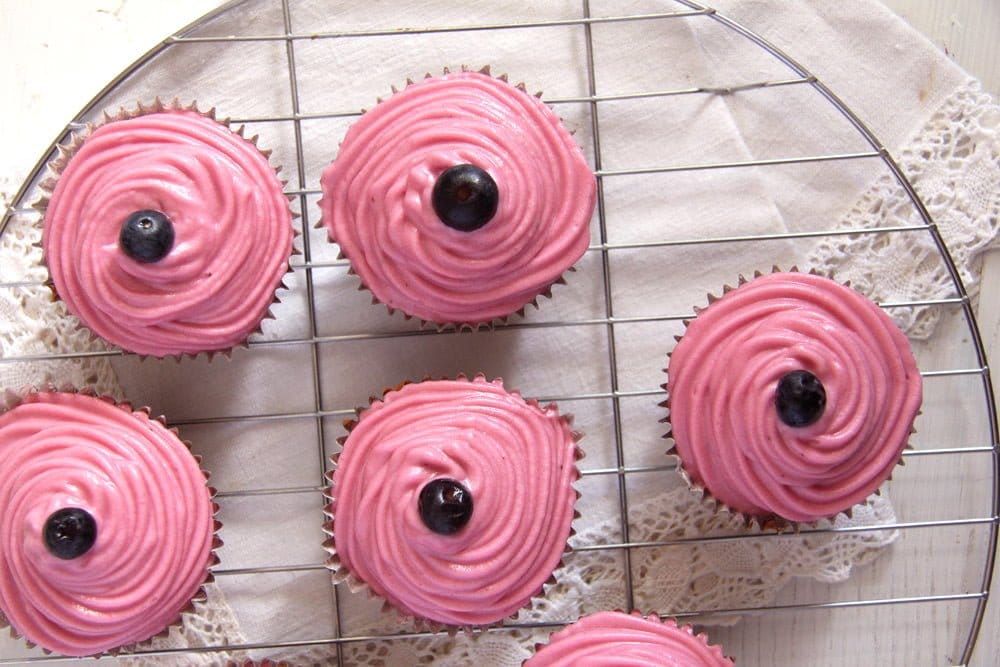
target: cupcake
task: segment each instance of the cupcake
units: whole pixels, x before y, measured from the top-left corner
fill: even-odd
[[[402,613],[444,626],[477,626],[492,624],[516,613],[552,579],[570,538],[577,493],[572,485],[579,476],[575,463],[581,456],[570,418],[504,388],[501,380],[488,381],[480,375],[474,379],[429,380],[385,392],[352,422],[330,478],[326,549],[334,583],[346,580],[355,591],[366,586]]]
[[[28,393],[0,416],[0,548],[0,625],[7,625],[31,644],[68,656],[85,656],[109,652],[147,640],[178,622],[194,600],[203,598],[202,586],[210,579],[209,568],[218,561],[212,551],[222,544],[215,536],[213,490],[206,486],[207,477],[178,435],[144,411],[133,411],[129,405],[81,393],[44,391]]]
[[[550,108],[523,88],[491,76],[487,68],[479,72],[461,70],[409,84],[364,114],[347,132],[336,159],[322,174],[321,222],[365,287],[390,310],[440,325],[487,325],[521,311],[541,295],[550,296],[550,288],[584,254],[590,242],[589,225],[596,199],[596,181],[579,147]]]
[[[158,102],[134,111],[123,110],[77,137],[50,166],[52,175],[42,183],[49,195],[37,204],[43,213],[42,250],[55,292],[77,318],[97,336],[129,352],[158,357],[225,351],[245,342],[268,314],[287,269],[294,235],[289,204],[275,170],[253,139],[247,139],[209,112]]]
[[[901,459],[922,401],[922,380],[906,337],[877,305],[849,287],[819,275],[776,271],[725,289],[722,298],[709,297],[710,306],[697,312],[669,358],[667,389],[670,430],[682,472],[688,480],[728,508],[751,518],[779,517],[791,522],[813,522],[848,510],[878,490]]]
[[[548,644],[538,646],[536,654],[523,663],[524,667],[570,667],[592,665],[612,665],[643,667],[731,667],[735,663],[724,656],[720,647],[708,644],[706,634],[695,635],[691,625],[679,626],[672,618],[662,622],[654,613],[644,618],[638,611],[631,614],[618,611],[591,614],[551,635]]]

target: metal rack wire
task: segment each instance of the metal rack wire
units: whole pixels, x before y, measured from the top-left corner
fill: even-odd
[[[362,113],[360,109],[304,110],[300,94],[301,69],[297,62],[299,45],[326,40],[359,40],[406,35],[429,35],[442,40],[456,33],[481,33],[484,40],[503,31],[561,27],[582,31],[586,57],[580,65],[585,81],[585,95],[544,98],[552,106],[573,105],[586,107],[592,138],[591,154],[599,188],[596,235],[587,254],[594,256],[603,311],[584,318],[512,322],[503,331],[596,329],[605,343],[606,390],[557,393],[540,398],[555,401],[606,401],[610,407],[612,452],[608,463],[583,470],[583,478],[613,478],[620,519],[619,539],[574,548],[576,552],[611,551],[622,554],[626,608],[634,608],[632,554],[640,549],[669,547],[680,543],[774,539],[775,533],[704,536],[666,541],[645,541],[631,537],[628,480],[637,475],[673,470],[674,464],[639,464],[629,460],[625,433],[622,400],[660,395],[659,388],[627,389],[619,380],[622,364],[615,334],[625,325],[679,322],[692,316],[690,312],[624,316],[617,307],[611,257],[617,252],[801,240],[851,234],[930,234],[954,285],[954,297],[879,304],[885,309],[932,306],[960,311],[974,361],[971,366],[922,371],[925,379],[970,377],[981,384],[981,398],[973,407],[986,422],[990,442],[908,450],[905,458],[975,455],[991,457],[991,505],[988,515],[898,522],[877,527],[804,529],[803,535],[859,531],[969,528],[984,532],[983,569],[974,590],[868,597],[862,592],[858,599],[780,602],[765,608],[671,610],[674,617],[693,618],[832,609],[919,605],[974,605],[969,621],[958,628],[961,665],[969,661],[981,626],[993,572],[1000,510],[997,418],[989,370],[970,301],[933,220],[896,162],[867,126],[835,94],[796,61],[759,36],[712,9],[689,0],[677,0],[669,11],[592,16],[590,0],[582,0],[580,15],[575,17],[472,25],[428,25],[398,29],[315,31],[299,28],[295,18],[301,8],[290,0],[276,0],[282,30],[271,34],[207,35],[201,29],[213,19],[246,7],[247,1],[232,2],[164,40],[103,89],[58,138],[27,180],[0,225],[0,235],[14,216],[36,216],[31,206],[43,168],[56,146],[107,104],[108,99],[162,53],[208,45],[222,50],[239,43],[272,42],[284,45],[290,113],[251,114],[233,119],[240,124],[291,124],[296,173],[285,192],[297,201],[302,227],[302,256],[292,265],[308,307],[304,332],[250,341],[249,349],[289,348],[307,350],[311,381],[309,407],[297,410],[277,409],[187,417],[171,422],[180,427],[294,421],[312,422],[315,432],[315,449],[320,475],[313,483],[263,488],[221,489],[220,500],[297,494],[316,498],[319,512],[330,446],[326,421],[354,415],[353,406],[329,407],[324,391],[324,345],[397,338],[404,345],[428,336],[455,335],[414,328],[324,333],[319,321],[315,272],[346,267],[346,261],[324,259],[308,229],[317,221],[312,197],[321,192],[308,177],[304,122],[350,119]],[[609,232],[605,183],[617,177],[707,171],[726,173],[731,170],[866,161],[891,172],[918,212],[923,224],[848,230],[830,228],[616,243]],[[624,168],[606,168],[602,146],[602,114],[610,102],[702,95],[731,95],[738,92],[806,86],[824,98],[854,129],[866,147],[860,150],[772,158]],[[790,76],[718,85],[603,94],[596,72],[593,30],[597,25],[632,22],[651,23],[669,20],[706,21],[738,35],[789,70]],[[344,664],[343,647],[348,644],[432,636],[430,632],[374,636],[344,632],[342,591],[332,589],[336,621],[333,635],[285,641],[259,641],[240,646],[210,647],[194,651],[270,650],[324,646],[336,651],[338,664]],[[214,573],[219,577],[322,571],[321,562],[253,567],[228,567],[224,562]],[[23,364],[99,356],[120,357],[117,349],[5,357],[0,363]],[[548,628],[557,624],[508,624],[485,632]],[[0,282],[0,290],[40,287],[37,281]],[[59,662],[55,656],[36,656],[15,662]],[[147,656],[170,655],[172,651],[139,651]]]

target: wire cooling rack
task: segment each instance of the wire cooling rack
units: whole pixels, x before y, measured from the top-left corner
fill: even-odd
[[[470,25],[432,11],[403,29],[389,3],[366,3],[364,28],[345,15],[359,10],[306,0],[248,0],[228,4],[163,41],[108,85],[64,130],[25,183],[0,226],[1,235],[14,218],[35,218],[39,179],[56,146],[105,110],[160,96],[208,101],[253,130],[291,176],[286,190],[301,218],[301,248],[275,321],[229,360],[142,361],[114,350],[60,351],[1,358],[2,364],[41,364],[104,357],[112,359],[130,398],[163,411],[204,456],[218,488],[227,545],[215,574],[234,606],[241,602],[226,586],[237,579],[257,594],[329,598],[329,632],[302,635],[293,616],[264,622],[244,646],[204,647],[183,655],[171,650],[140,650],[149,657],[207,656],[244,648],[258,655],[298,648],[327,647],[332,664],[347,664],[344,647],[427,636],[425,632],[374,636],[350,630],[351,592],[329,586],[319,549],[299,551],[282,543],[281,524],[303,512],[319,544],[323,480],[340,426],[365,397],[406,377],[484,372],[584,416],[588,453],[580,490],[617,509],[621,526],[607,542],[578,546],[575,552],[612,552],[621,558],[623,608],[632,608],[643,575],[631,565],[634,553],[686,543],[776,539],[771,533],[696,537],[667,542],[646,541],[629,513],[634,490],[646,476],[672,472],[673,463],[635,455],[632,444],[650,432],[636,421],[656,422],[662,377],[634,370],[639,362],[659,370],[688,311],[646,312],[630,298],[624,266],[637,263],[647,270],[697,252],[718,256],[729,282],[739,273],[771,267],[740,263],[744,255],[776,253],[838,235],[929,235],[955,288],[952,297],[879,304],[889,310],[932,306],[944,312],[945,331],[932,342],[955,351],[947,368],[925,368],[925,412],[891,493],[901,519],[865,531],[900,531],[900,541],[872,567],[835,586],[801,581],[781,592],[775,604],[759,608],[670,610],[670,614],[697,622],[714,616],[741,617],[741,624],[713,629],[711,636],[743,665],[856,663],[967,664],[980,631],[995,561],[998,507],[997,418],[984,350],[967,293],[928,212],[892,157],[867,126],[826,86],[784,52],[716,11],[688,0],[623,4],[584,0],[578,6],[497,8],[487,21]],[[545,98],[576,131],[598,177],[599,196],[591,247],[566,289],[537,312],[493,331],[442,333],[419,328],[360,301],[341,261],[317,229],[318,176],[350,122],[390,86],[416,74],[404,50],[416,46],[436,58],[417,68],[489,63],[521,71],[546,92]],[[699,236],[697,227],[670,239],[630,235],[621,219],[635,213],[621,190],[651,177],[682,187],[694,175],[720,191],[744,187],[740,173],[782,174],[789,186],[806,188],[848,172],[866,180],[888,172],[913,205],[921,223],[845,230],[811,211],[798,211],[799,225],[776,231],[734,221],[731,234]],[[707,151],[705,161],[631,163],[621,158],[621,115],[633,105],[703,104],[707,100],[733,101],[743,95],[771,95],[764,107],[811,102],[824,136],[839,122],[843,138],[804,154],[769,154],[761,149],[726,160]],[[746,47],[744,66],[716,62],[705,81],[647,75],[657,63],[636,63],[634,80],[608,80],[600,59],[629,27],[664,36],[679,22],[699,39],[736,40]],[[300,391],[242,401],[233,395],[298,373]],[[668,286],[696,306],[723,284],[712,277]],[[534,374],[530,367],[577,354],[582,345],[601,350],[599,356],[568,370],[565,362]],[[961,413],[964,428],[937,434],[934,415]],[[509,624],[486,632],[537,631],[542,638],[558,624]],[[32,653],[0,659],[0,664],[62,662],[63,658]],[[28,278],[0,284],[3,290],[38,289],[41,282]],[[226,475],[226,468],[263,467],[261,475]],[[351,70],[352,54],[365,53],[363,70]],[[281,318],[298,306],[305,315],[292,323]],[[509,35],[524,36],[517,49],[502,45]],[[858,529],[826,528],[806,532],[825,534]],[[684,107],[658,106],[667,118]],[[658,342],[652,351],[637,342],[651,337]],[[189,380],[208,377],[206,390]],[[690,134],[699,137],[695,109]],[[670,271],[653,277],[668,283]]]

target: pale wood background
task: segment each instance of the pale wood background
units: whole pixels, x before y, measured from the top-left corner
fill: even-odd
[[[102,85],[163,36],[219,4],[217,0],[173,0],[167,3],[156,0],[42,0],[30,3],[19,0],[0,0],[0,44],[5,44],[5,56],[0,59],[0,86],[5,104],[0,105],[0,135],[3,141],[3,157],[0,161],[0,198],[7,203],[54,134]],[[892,9],[978,79],[995,98],[1000,97],[1000,8],[999,0],[883,0]],[[987,256],[984,265],[982,296],[979,305],[980,325],[992,358],[1000,343],[1000,250]],[[788,620],[786,637],[758,636],[759,656],[745,656],[749,662],[768,665],[767,656],[776,643],[800,641],[817,647],[830,635],[831,617],[824,614],[800,614]],[[994,585],[995,594],[972,665],[1000,665],[1000,587]],[[878,626],[879,609],[858,611],[850,622],[836,621],[845,642],[853,631],[862,642],[868,625]],[[922,605],[912,605],[915,632],[950,632]],[[872,597],[870,575],[862,571],[843,590],[844,598]],[[962,581],[963,574],[942,570],[935,573],[943,592],[954,591],[953,581]],[[906,655],[906,636],[880,639],[891,644],[882,653],[894,656]],[[932,367],[948,367],[948,350],[922,357]],[[832,642],[827,648],[830,664],[843,664],[836,659],[842,647]],[[756,633],[757,624],[751,620],[732,632]],[[977,471],[961,469],[950,471],[958,480]],[[912,558],[927,557],[914,539]],[[908,664],[931,664],[912,660]]]
[[[995,0],[882,0],[885,4],[927,37],[965,69],[983,82],[984,89],[991,93],[995,100],[1000,99],[1000,3]],[[985,256],[981,296],[977,315],[992,366],[1000,348],[1000,251],[993,251]],[[991,593],[991,601],[974,658],[974,665],[1000,665],[1000,576],[995,576]],[[993,382],[996,390],[998,376],[994,371]]]

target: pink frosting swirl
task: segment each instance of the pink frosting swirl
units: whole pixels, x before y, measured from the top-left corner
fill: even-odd
[[[612,664],[619,667],[732,667],[733,661],[723,656],[721,647],[708,645],[705,634],[695,635],[691,626],[680,627],[671,619],[662,622],[655,614],[645,618],[639,613],[628,614],[621,612],[600,612],[583,618],[551,636],[548,644],[539,649],[535,655],[524,663],[524,667],[604,667]]]
[[[670,421],[676,452],[689,479],[731,508],[753,516],[777,515],[793,521],[815,521],[848,509],[874,492],[889,476],[907,442],[922,399],[922,381],[906,337],[877,305],[850,288],[820,276],[798,273],[775,273],[757,278],[729,292],[697,315],[671,354],[668,371]],[[784,375],[800,369],[814,374],[826,391],[826,406],[818,420],[807,426],[788,426],[778,416],[775,405],[776,386]]]
[[[577,494],[571,484],[578,478],[576,437],[554,406],[541,407],[505,390],[500,379],[490,382],[479,376],[475,380],[427,381],[390,392],[365,410],[347,438],[332,479],[330,515],[333,539],[330,569],[344,568],[403,612],[440,623],[463,626],[489,624],[510,616],[537,594],[559,564],[569,538]],[[454,479],[470,491],[474,502],[471,520],[452,536],[435,533],[423,523],[417,504],[423,486],[436,479]]]
[[[0,607],[8,623],[28,640],[54,652],[75,656],[90,655],[145,640],[172,624],[205,581],[212,556],[214,526],[213,507],[205,477],[194,458],[177,436],[143,412],[134,412],[101,399],[72,393],[43,392],[29,395],[22,403],[0,416],[0,537]],[[63,508],[80,508],[96,519],[97,539],[91,548],[78,558],[64,561],[48,551],[42,533],[48,517]]]
[[[336,159],[323,173],[321,209],[324,223],[366,288],[390,308],[436,323],[486,323],[516,312],[561,278],[589,245],[589,223],[595,205],[596,181],[580,150],[553,112],[537,98],[505,82],[482,73],[462,72],[427,79],[410,85],[363,115],[348,131]],[[485,170],[495,181],[499,192],[498,212],[486,225],[471,233],[452,229],[438,218],[431,201],[436,179],[446,170],[458,164],[471,164]]]
[[[289,205],[273,168],[256,146],[220,123],[192,111],[169,110],[106,123],[90,134],[62,170],[45,210],[43,239],[44,256],[56,290],[71,312],[99,336],[129,351],[155,356],[225,350],[245,341],[265,316],[287,267],[293,236]],[[171,251],[160,261],[141,264],[120,250],[118,239],[123,222],[133,213],[144,210],[162,211],[173,224],[176,239]]]

